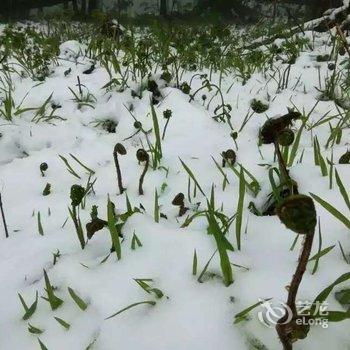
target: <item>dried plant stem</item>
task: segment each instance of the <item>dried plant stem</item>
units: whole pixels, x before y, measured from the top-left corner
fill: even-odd
[[[116,150],[115,149],[113,153],[115,165],[117,173],[117,176],[118,186],[120,194],[122,194],[124,191],[125,190],[122,183],[122,177],[120,168],[118,158],[118,154]]]
[[[167,119],[164,129],[163,128],[162,140],[164,140],[166,131],[170,120],[170,118],[167,118]]]
[[[287,303],[286,303],[292,312],[292,316],[291,322],[285,323],[289,316],[286,308],[286,313],[278,322],[276,326],[276,330],[281,341],[283,346],[283,350],[292,350],[292,338],[293,324],[296,318],[298,317],[296,305],[296,298],[298,290],[304,274],[306,270],[307,263],[309,259],[312,247],[314,236],[314,232],[305,235],[304,241],[300,257],[299,258],[298,264],[289,287]]]
[[[143,188],[143,184],[144,178],[146,174],[147,170],[149,166],[149,160],[147,159],[145,163],[145,166],[143,171],[139,180],[139,195],[143,195],[144,193]]]
[[[6,220],[3,208],[2,198],[1,196],[1,192],[0,195],[0,207],[2,218],[3,223],[5,231],[5,237],[8,238],[9,236]]]

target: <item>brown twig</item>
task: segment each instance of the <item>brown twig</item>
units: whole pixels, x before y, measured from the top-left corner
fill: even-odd
[[[117,178],[118,186],[120,194],[122,194],[123,193],[125,189],[123,186],[122,182],[122,178],[121,171],[118,159],[118,153],[121,155],[125,155],[126,153],[126,151],[124,147],[119,143],[117,143],[114,148],[113,156],[117,173]]]
[[[5,237],[8,238],[9,236],[6,220],[4,212],[2,200],[1,193],[0,194],[0,209],[2,217],[2,219],[5,231]]]
[[[146,174],[149,164],[149,159],[147,159],[145,163],[145,166],[143,171],[139,180],[139,195],[143,195],[144,193],[143,188],[143,184],[144,178]]]
[[[298,316],[296,305],[296,298],[298,290],[304,274],[306,270],[307,263],[309,259],[313,242],[314,236],[314,232],[305,235],[305,237],[300,257],[299,258],[298,264],[289,287],[287,303],[286,303],[292,313],[292,319],[287,324],[286,322],[289,316],[288,313],[289,310],[286,309],[286,314],[280,319],[278,321],[276,328],[278,335],[282,343],[284,350],[292,350],[293,346],[292,345],[292,333],[294,326],[295,320]]]

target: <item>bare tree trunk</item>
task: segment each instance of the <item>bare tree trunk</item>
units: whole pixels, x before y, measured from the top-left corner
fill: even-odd
[[[82,0],[81,3],[81,8],[80,12],[82,16],[86,16],[87,6],[87,0]]]
[[[162,16],[166,16],[167,14],[167,0],[161,0],[160,3],[160,15]]]
[[[76,14],[76,16],[79,12],[77,1],[78,0],[72,0],[74,14]]]
[[[97,0],[89,0],[88,9],[88,13],[91,14],[91,12],[97,9],[98,5]]]
[[[121,9],[122,11],[121,6],[121,0],[117,0],[117,10],[118,20],[120,20],[121,14]]]
[[[277,13],[277,0],[274,0],[273,7],[273,22],[275,22]]]

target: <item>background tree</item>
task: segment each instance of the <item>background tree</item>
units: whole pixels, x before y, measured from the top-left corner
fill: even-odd
[[[166,16],[167,14],[167,0],[160,0],[160,15],[162,16]]]

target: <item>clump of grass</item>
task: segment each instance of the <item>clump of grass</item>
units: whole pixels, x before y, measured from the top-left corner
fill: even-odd
[[[45,269],[44,270],[45,288],[47,295],[47,297],[41,297],[45,300],[50,304],[52,310],[55,310],[63,304],[63,300],[57,297],[54,292],[54,288],[51,284],[49,278]]]
[[[142,244],[140,240],[136,234],[135,233],[134,231],[131,243],[131,249],[134,250],[137,248],[135,247],[142,247]]]
[[[20,293],[18,293],[18,296],[25,311],[25,313],[22,318],[24,320],[28,320],[35,312],[37,308],[38,300],[38,291],[36,291],[36,295],[35,300],[30,306],[27,305],[23,297],[22,297]]]
[[[214,206],[214,191],[212,187],[211,201],[207,201],[207,206],[208,208],[205,214],[208,224],[208,232],[213,234],[216,243],[220,258],[220,263],[221,269],[223,276],[224,283],[227,287],[233,283],[233,276],[232,269],[227,251],[233,251],[234,249],[231,243],[227,239],[225,235],[232,221],[226,225],[220,225],[216,217],[216,212]]]

